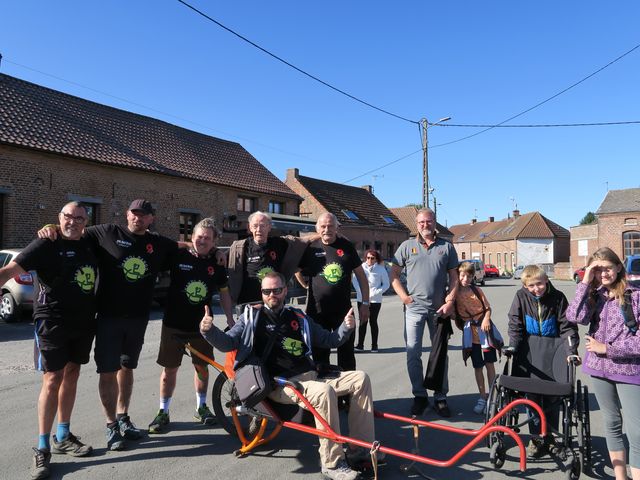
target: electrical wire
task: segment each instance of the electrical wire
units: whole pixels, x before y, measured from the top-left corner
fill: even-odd
[[[286,60],[264,48],[228,27],[191,5],[183,0],[176,0],[180,3],[230,33],[275,59],[300,73],[325,86],[353,100],[380,112],[404,121],[414,124],[418,124],[418,121],[412,120],[379,107],[348,93],[342,89],[338,88],[319,78],[298,67]]]
[[[438,126],[451,127],[458,127],[481,128],[489,127],[496,128],[538,128],[545,127],[543,128],[556,127],[573,127],[596,126],[617,125],[640,124],[640,121],[619,121],[615,122],[606,122],[584,123],[558,124],[531,124],[509,125],[503,125],[499,124],[495,125],[479,124],[438,124]]]

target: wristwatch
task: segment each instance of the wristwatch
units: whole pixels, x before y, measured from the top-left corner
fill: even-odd
[[[369,301],[362,301],[361,304],[367,306],[369,306]]]

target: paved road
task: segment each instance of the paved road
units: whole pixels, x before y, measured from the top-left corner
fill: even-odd
[[[315,437],[287,429],[267,447],[246,458],[238,459],[231,454],[238,447],[233,438],[217,427],[205,428],[194,423],[192,417],[195,401],[190,370],[186,368],[179,374],[177,394],[171,406],[172,431],[166,435],[152,436],[135,443],[126,452],[106,452],[103,430],[104,421],[97,392],[97,376],[92,363],[84,368],[80,381],[76,408],[72,420],[72,431],[94,446],[95,455],[81,460],[54,455],[54,478],[77,479],[130,479],[145,480],[170,478],[247,479],[293,479],[308,475],[320,477]],[[0,479],[28,478],[32,448],[37,437],[36,404],[41,378],[32,368],[31,328],[27,323],[16,325],[0,324]],[[411,395],[405,365],[402,332],[402,308],[396,296],[385,297],[380,320],[381,328],[380,353],[358,353],[358,365],[372,376],[376,409],[405,415],[410,405]],[[469,480],[511,477],[541,479],[560,479],[566,477],[557,464],[549,459],[529,462],[527,473],[518,473],[514,449],[509,450],[507,461],[501,471],[494,471],[488,460],[488,450],[481,444],[452,468],[421,467],[431,478]],[[159,368],[155,363],[159,339],[160,323],[157,313],[150,323],[136,379],[131,416],[141,427],[149,423],[157,409]],[[481,418],[472,412],[477,396],[472,369],[461,362],[460,335],[456,334],[451,346],[450,403],[455,415],[448,421],[459,427],[478,428]],[[420,452],[424,455],[444,461],[454,455],[469,438],[428,429],[421,429]],[[506,336],[506,315],[519,280],[490,280],[484,289],[494,309],[494,321]],[[393,422],[378,420],[377,435],[383,445],[410,451],[413,444],[411,430]],[[599,413],[592,413],[592,431],[594,446],[594,472],[591,478],[608,478],[611,474],[602,457],[605,450]],[[392,457],[380,473],[382,479],[421,478],[399,471],[404,460]],[[576,287],[568,282],[555,283],[571,299]],[[427,412],[424,418],[429,421],[442,421],[432,412]],[[592,397],[592,409],[597,408]]]

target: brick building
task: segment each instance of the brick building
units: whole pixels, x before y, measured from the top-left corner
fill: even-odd
[[[301,197],[300,216],[308,216],[316,218],[323,213],[328,212],[335,214],[341,224],[340,233],[351,240],[360,254],[372,247],[382,253],[383,258],[391,258],[399,244],[408,238],[409,231],[402,222],[372,193],[372,186],[354,187],[327,181],[301,176],[297,168],[287,170],[285,184]]]
[[[506,271],[511,272],[516,265],[539,264],[551,271],[556,263],[569,261],[569,252],[570,236],[569,231],[537,212],[532,212],[521,215],[518,210],[514,210],[513,215],[506,219],[495,221],[494,217],[489,217],[488,221],[478,222],[474,219],[468,224],[456,225],[448,228],[454,233],[453,242],[460,259],[477,258],[488,264],[494,264],[502,274]]]
[[[585,265],[590,254],[601,247],[609,247],[622,259],[633,254],[640,254],[640,188],[630,188],[632,189],[614,190],[608,191],[596,213],[597,223],[571,227],[571,268],[576,269]]]
[[[297,215],[300,198],[239,144],[198,133],[162,121],[88,101],[0,73],[0,247],[22,247],[32,240],[39,226],[57,221],[57,214],[64,203],[73,200],[82,201],[90,207],[92,223],[125,223],[124,214],[131,200],[141,197],[149,199],[157,210],[155,229],[172,238],[188,238],[194,224],[202,218],[212,216],[223,229],[223,245],[245,235],[247,214],[258,209],[284,215]]]
[[[417,230],[416,219],[418,208],[414,206],[407,206],[405,207],[391,208],[390,211],[400,219],[409,230],[409,235],[414,238],[418,233]],[[453,238],[453,233],[447,228],[437,222],[436,223],[436,227],[438,236],[443,239],[452,242]]]

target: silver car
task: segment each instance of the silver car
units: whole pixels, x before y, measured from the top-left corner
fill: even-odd
[[[16,276],[0,287],[1,291],[0,304],[0,319],[8,323],[15,322],[20,320],[24,311],[33,311],[33,288],[35,277],[35,272],[31,272],[26,274]],[[0,250],[0,267],[4,267],[16,257],[20,252],[20,250],[8,249],[6,250]]]

